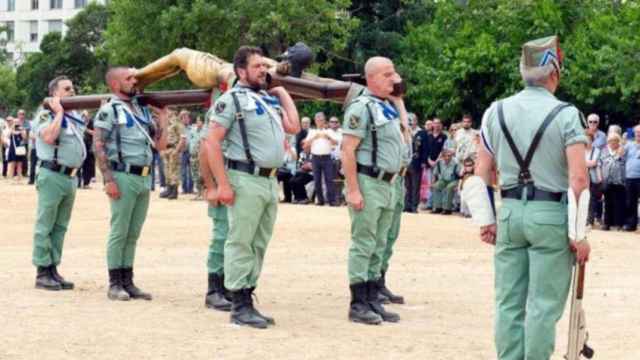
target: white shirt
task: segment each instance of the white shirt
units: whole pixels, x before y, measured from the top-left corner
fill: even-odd
[[[319,137],[312,141],[310,151],[312,155],[330,155],[332,151],[333,146],[330,140],[324,137]],[[333,131],[329,129],[309,129],[308,136],[304,139],[308,141],[318,134],[325,134],[332,139],[336,141],[338,140],[335,136]]]
[[[336,130],[330,129],[330,131],[333,136],[333,138],[337,140],[337,144],[333,146],[332,153],[332,158],[338,160],[340,159],[341,144],[343,136],[342,134],[342,130],[343,129],[339,128]]]

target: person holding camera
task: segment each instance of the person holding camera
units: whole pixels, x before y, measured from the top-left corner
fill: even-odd
[[[12,179],[16,175],[16,183],[20,183],[22,179],[22,164],[26,158],[27,152],[26,144],[27,140],[27,136],[26,131],[18,119],[11,117],[7,117],[7,127],[3,134],[3,141],[5,145],[5,155],[8,165],[7,178]]]

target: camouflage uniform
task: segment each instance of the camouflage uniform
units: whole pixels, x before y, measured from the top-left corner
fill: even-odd
[[[172,117],[168,128],[167,143],[167,149],[161,153],[165,166],[165,171],[166,181],[168,186],[179,186],[180,182],[180,153],[177,148],[181,138],[184,136],[185,130],[184,126],[177,117]]]
[[[192,178],[196,188],[197,193],[199,196],[202,194],[203,186],[203,182],[200,175],[199,159],[200,141],[202,140],[202,136],[204,127],[199,129],[195,126],[193,126],[190,132],[188,142],[190,157],[191,168]]]

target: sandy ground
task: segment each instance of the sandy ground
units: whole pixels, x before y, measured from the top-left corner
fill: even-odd
[[[346,273],[349,219],[346,208],[281,205],[275,233],[269,247],[258,292],[260,310],[275,317],[278,325],[268,330],[256,330],[229,325],[229,314],[208,310],[203,306],[206,283],[205,261],[211,224],[203,202],[190,201],[190,195],[173,202],[158,199],[156,190],[138,249],[135,281],[154,295],[154,301],[111,302],[106,297],[105,245],[109,219],[107,198],[99,189],[79,190],[63,256],[62,273],[76,284],[76,291],[48,292],[33,289],[35,270],[31,264],[32,236],[36,199],[35,188],[0,180],[0,359],[334,359],[495,359],[493,340],[493,288],[492,247],[480,243],[470,221],[456,216],[405,215],[388,279],[391,289],[405,296],[408,304],[389,306],[403,317],[401,323],[367,327],[346,321],[349,297]],[[585,304],[591,341],[598,360],[640,359],[640,289],[639,234],[592,232],[593,259],[588,268]],[[567,315],[559,325],[555,359],[562,359],[566,346]]]

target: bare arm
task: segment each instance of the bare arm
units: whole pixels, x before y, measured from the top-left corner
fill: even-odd
[[[232,205],[234,201],[234,194],[227,177],[224,166],[224,161],[221,144],[224,139],[227,130],[218,123],[212,122],[210,128],[206,141],[203,143],[204,149],[200,149],[207,152],[208,169],[213,173],[216,182],[218,186],[218,200],[223,204],[228,205]]]
[[[43,141],[48,144],[51,145],[55,144],[56,139],[58,139],[60,132],[63,118],[64,114],[64,110],[60,104],[60,97],[54,97],[50,102],[50,107],[55,114],[54,121],[50,125],[45,128],[41,130],[40,135]]]
[[[283,109],[282,118],[282,122],[284,131],[288,134],[296,134],[301,131],[299,117],[297,109],[293,100],[286,90],[282,87],[277,87],[269,90],[270,94],[278,96]]]
[[[580,143],[579,143],[568,146],[565,151],[569,168],[569,180],[570,186],[576,195],[579,196],[583,190],[588,189],[589,183],[586,162],[584,155],[585,153],[585,145]]]
[[[119,190],[114,178],[110,165],[107,153],[106,144],[108,138],[108,134],[103,128],[96,127],[94,131],[94,135],[95,155],[98,166],[103,176],[105,187],[105,191],[110,198],[118,199],[120,195]]]
[[[364,201],[361,194],[357,177],[356,150],[361,141],[358,137],[344,134],[341,151],[341,157],[344,177],[347,189],[347,201],[354,210],[361,210],[364,206]]]
[[[168,111],[166,107],[161,108],[151,107],[157,120],[156,123],[156,129],[154,137],[155,146],[157,151],[161,151],[166,149],[167,145],[167,137],[168,115]]]

